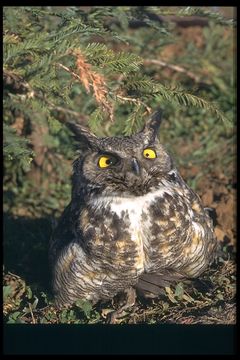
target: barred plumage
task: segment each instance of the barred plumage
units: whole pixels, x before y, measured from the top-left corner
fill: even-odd
[[[102,299],[109,299],[118,293],[132,287],[145,296],[158,296],[161,292],[161,286],[165,286],[169,281],[197,277],[204,271],[214,258],[217,244],[211,220],[207,212],[203,207],[199,198],[183,180],[175,167],[171,157],[156,137],[160,122],[160,115],[158,111],[149,120],[142,131],[132,136],[126,137],[98,138],[78,125],[74,126],[82,143],[83,153],[74,163],[72,199],[62,216],[53,236],[50,248],[50,256],[53,272],[53,289],[58,306],[68,305],[81,298],[90,300],[94,303]]]

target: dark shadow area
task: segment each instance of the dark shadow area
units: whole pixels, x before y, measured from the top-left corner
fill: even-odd
[[[3,257],[5,269],[5,272],[10,272],[23,278],[29,286],[30,283],[44,291],[49,291],[50,285],[50,270],[48,260],[48,248],[52,230],[51,225],[51,220],[47,218],[32,219],[23,217],[13,217],[10,215],[5,213],[3,218],[4,240],[4,253]]]

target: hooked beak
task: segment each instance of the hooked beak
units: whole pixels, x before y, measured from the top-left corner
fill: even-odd
[[[131,164],[132,169],[134,173],[138,176],[140,175],[140,167],[138,162],[136,158],[133,158]]]

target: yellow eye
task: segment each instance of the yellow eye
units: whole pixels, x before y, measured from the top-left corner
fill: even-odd
[[[144,157],[149,159],[153,159],[157,157],[156,153],[153,149],[147,148],[145,149],[144,149],[143,153]]]
[[[110,156],[104,155],[105,156],[101,156],[99,159],[98,164],[100,168],[105,168],[111,165],[112,164],[112,160]]]

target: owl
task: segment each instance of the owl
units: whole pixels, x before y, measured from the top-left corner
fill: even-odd
[[[184,181],[176,168],[172,158],[157,137],[161,121],[161,111],[157,111],[150,117],[141,131],[130,136],[120,136],[99,138],[82,126],[71,123],[70,127],[75,133],[81,145],[81,155],[73,162],[72,195],[70,204],[65,209],[53,234],[50,246],[50,255],[53,290],[57,306],[61,307],[73,304],[78,299],[86,299],[94,304],[101,300],[112,299],[116,294],[133,289],[139,294],[148,297],[155,297],[162,293],[162,288],[171,282],[186,278],[196,278],[210,265],[215,256],[217,245],[212,222],[207,210],[202,205],[199,197]]]

